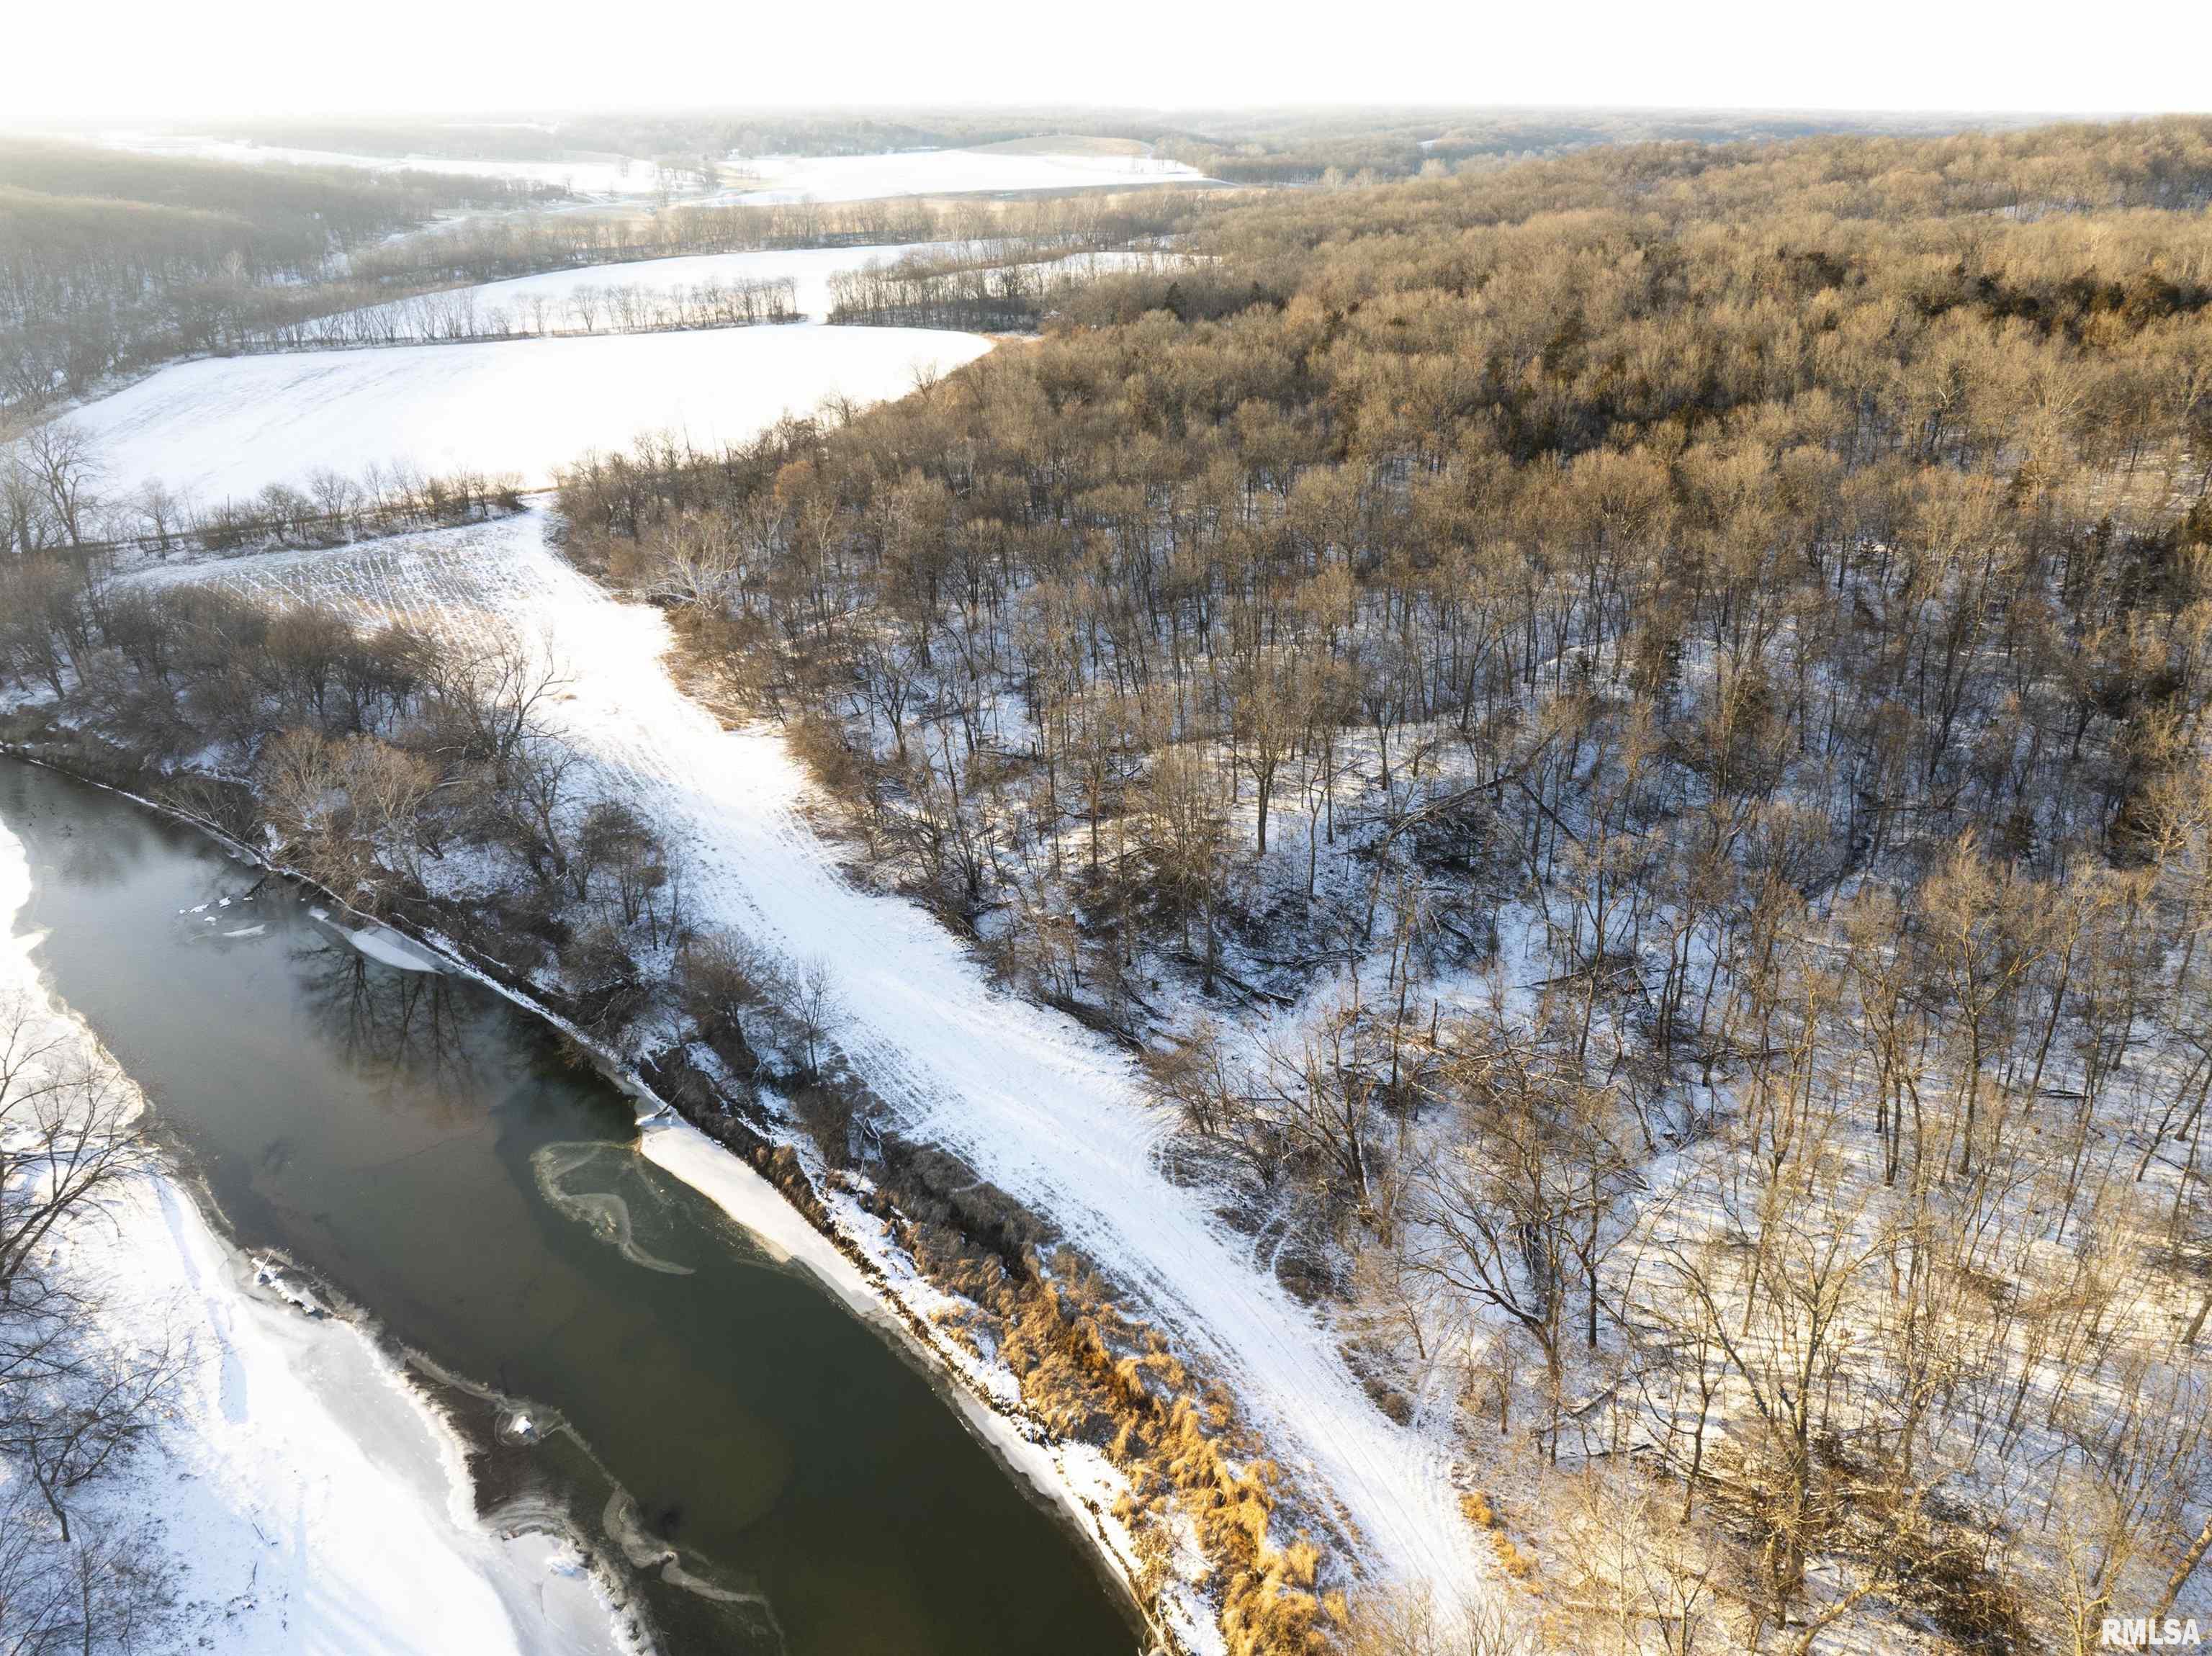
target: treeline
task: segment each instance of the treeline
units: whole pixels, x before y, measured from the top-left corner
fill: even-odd
[[[64,555],[77,565],[95,554],[164,558],[175,554],[331,546],[368,537],[485,521],[520,509],[522,481],[514,474],[425,474],[407,464],[371,464],[356,477],[322,469],[299,487],[273,482],[249,499],[204,502],[155,481],[125,494],[109,494],[96,446],[82,428],[65,420],[39,425],[0,449],[0,559],[35,560],[42,555]],[[48,652],[49,682],[60,659]]]
[[[0,566],[0,671],[90,721],[99,740],[63,757],[100,779],[129,785],[270,853],[364,912],[436,926],[514,982],[537,976],[533,989],[589,1031],[612,1038],[645,1004],[647,960],[665,953],[677,921],[667,855],[635,811],[587,788],[578,755],[551,731],[545,715],[564,682],[558,666],[524,643],[501,642],[471,649],[398,626],[362,628],[354,617],[317,605],[273,606],[210,583],[143,586],[99,579],[80,561],[44,554]],[[495,870],[498,877],[458,898],[438,870],[451,858]],[[186,769],[179,761],[214,749],[234,760],[250,786]],[[34,743],[65,738],[61,732],[26,729]]]
[[[506,303],[492,301],[477,288],[441,290],[302,322],[262,336],[257,345],[293,349],[348,345],[362,346],[635,333],[782,324],[801,320],[792,277],[715,280],[662,288],[614,282],[578,284],[558,291],[520,294]]]
[[[1195,112],[1179,114],[1173,127],[1157,131],[1158,154],[1229,182],[1273,187],[1358,185],[1446,173],[1469,161],[1480,165],[1559,155],[1600,146],[1665,143],[1771,144],[1812,136],[1859,136],[1884,133],[1920,137],[1972,127],[2003,129],[2027,124],[2019,118],[1823,114],[1741,112],[1486,109],[1440,106],[1328,110]]]
[[[915,109],[890,111],[713,110],[609,112],[574,115],[538,124],[402,118],[254,120],[204,129],[266,144],[392,156],[440,155],[543,161],[580,155],[862,155],[917,149],[967,147],[1050,134],[1103,132],[1134,136],[1127,123],[1099,124],[1095,112],[1010,110],[979,116],[975,111]]]
[[[694,671],[782,722],[881,875],[935,905],[1006,980],[1129,1040],[1185,1124],[1173,1165],[1238,1200],[1287,1281],[1331,1305],[1382,1407],[1449,1427],[1491,1493],[1468,1504],[1502,1568],[1579,1606],[1573,1649],[1745,1648],[1889,1620],[1959,1650],[2091,1649],[2113,1606],[2198,1605],[2212,1505],[2212,1415],[2197,1362],[2212,1265],[2199,1152],[2212,1040],[2200,1016],[2212,554],[2212,123],[2175,120],[1998,136],[1613,149],[1452,179],[1249,202],[1197,229],[1203,270],[1123,276],[1076,293],[1043,337],[835,429],[799,422],[728,454],[596,458],[571,470],[561,494],[575,556],[672,607]]]
[[[231,164],[132,155],[81,145],[13,139],[0,141],[0,407],[35,408],[179,352],[216,349],[227,318],[261,294],[325,280],[343,255],[454,207],[526,205],[532,192],[491,179],[435,174]]]
[[[415,156],[519,161],[550,161],[570,158],[575,147],[562,143],[553,124],[397,118],[324,118],[260,119],[234,124],[197,124],[190,130],[268,146],[395,158]]]
[[[857,270],[836,273],[830,280],[830,323],[939,328],[985,331],[1033,328],[1044,313],[1055,285],[1065,287],[1067,280],[1043,264],[1023,264],[944,269],[920,260],[872,263]]]
[[[1084,286],[1132,270],[1155,274],[1194,269],[1192,261],[1176,253],[1144,251],[1064,254],[1045,246],[995,241],[981,243],[944,244],[833,275],[830,282],[831,323],[998,331],[1033,329]]]
[[[1093,192],[1056,200],[934,203],[912,199],[760,206],[700,204],[672,208],[648,217],[541,215],[469,222],[383,246],[356,259],[354,268],[364,279],[382,282],[488,282],[553,270],[644,259],[722,252],[933,242],[993,243],[1072,252],[1122,246],[1178,229],[1194,209],[1192,197],[1172,191]]]
[[[261,245],[240,251],[281,260],[292,270],[319,258],[330,246],[353,247],[454,206],[508,207],[526,204],[535,192],[498,179],[428,171],[371,172],[357,168],[305,167],[276,162],[257,166],[179,156],[153,155],[84,143],[13,136],[0,142],[0,182],[12,189],[64,201],[100,201],[221,215],[252,227]]]

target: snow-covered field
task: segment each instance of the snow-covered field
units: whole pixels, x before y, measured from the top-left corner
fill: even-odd
[[[764,727],[728,732],[675,687],[661,661],[669,637],[659,611],[617,602],[545,549],[541,519],[530,514],[492,525],[314,553],[243,559],[160,573],[159,579],[216,579],[263,596],[333,601],[460,635],[541,640],[573,680],[554,718],[595,765],[599,786],[652,815],[685,860],[684,885],[701,919],[744,932],[794,962],[827,961],[834,975],[840,1045],[867,1083],[898,1111],[908,1131],[956,1149],[986,1178],[1043,1215],[1130,1291],[1134,1307],[1230,1386],[1288,1474],[1335,1504],[1362,1559],[1383,1575],[1452,1591],[1481,1578],[1473,1532],[1459,1513],[1448,1450],[1382,1416],[1339,1358],[1331,1330],[1288,1296],[1247,1243],[1212,1219],[1203,1197],[1163,1179],[1147,1152],[1171,1125],[1141,1098],[1127,1058],[1069,1019],[996,991],[945,930],[915,906],[857,889],[802,816],[805,780],[779,736]]]
[[[481,332],[559,333],[612,324],[607,295],[620,288],[664,299],[708,287],[790,278],[799,312],[817,321],[826,318],[831,308],[830,281],[836,275],[907,258],[953,251],[959,243],[914,243],[699,255],[595,265],[441,290],[330,317],[318,325],[317,337],[342,341],[362,338],[431,339],[452,337],[459,318]],[[1069,254],[1045,261],[1039,268],[1077,277],[1179,269],[1193,264],[1193,256],[1172,252],[1110,250]],[[588,314],[576,308],[587,297],[595,306]]]
[[[550,482],[554,470],[590,450],[620,450],[644,432],[674,430],[702,446],[746,440],[787,412],[806,412],[833,394],[863,403],[903,394],[920,373],[948,372],[984,353],[990,343],[977,336],[937,331],[799,325],[651,334],[353,349],[202,360],[173,365],[71,416],[94,439],[108,492],[120,495],[154,478],[207,502],[248,497],[273,482],[297,485],[321,470],[357,478],[368,466],[403,462],[424,473],[516,472],[532,487]]]
[[[439,292],[420,300],[400,300],[331,318],[331,331],[343,337],[349,317],[391,318],[404,337],[430,337],[414,320],[426,301],[452,311],[464,302],[479,319],[501,312],[517,331],[533,331],[533,306],[544,304],[552,331],[575,325],[565,311],[571,299],[583,290],[627,288],[661,294],[702,286],[790,278],[794,282],[799,311],[819,320],[829,310],[829,279],[838,273],[929,250],[931,244],[891,244],[837,248],[762,251],[634,261],[550,272]]]
[[[653,194],[661,185],[656,167],[647,161],[611,156],[579,161],[539,161],[421,155],[392,156],[289,148],[215,136],[118,131],[101,134],[100,143],[136,153],[258,165],[273,162],[315,167],[348,167],[378,172],[425,171],[487,178],[562,189],[580,195],[640,196]]]
[[[62,1268],[102,1291],[117,1325],[147,1331],[166,1322],[191,1342],[193,1352],[174,1419],[114,1483],[92,1496],[94,1523],[155,1519],[180,1569],[179,1598],[210,1620],[202,1642],[234,1656],[450,1656],[455,1653],[578,1656],[625,1648],[609,1611],[567,1544],[540,1534],[500,1539],[476,1520],[459,1442],[362,1332],[337,1318],[312,1319],[258,1281],[252,1265],[216,1236],[181,1184],[159,1174],[129,1185],[101,1219],[82,1222],[66,1241]],[[91,1032],[46,995],[34,957],[40,938],[15,931],[31,881],[22,844],[0,823],[0,995],[22,995],[44,1011],[40,1039],[60,1040],[53,1062],[97,1046]]]
[[[1182,163],[1134,155],[1026,154],[990,150],[927,150],[855,156],[809,157],[772,155],[734,159],[732,163],[757,178],[756,185],[718,198],[753,205],[846,202],[902,196],[1127,187],[1204,181],[1205,175]]]

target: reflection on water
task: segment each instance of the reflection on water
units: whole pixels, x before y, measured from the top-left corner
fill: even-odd
[[[398,971],[365,958],[312,919],[300,895],[126,803],[27,767],[0,761],[0,817],[26,842],[34,882],[25,926],[50,931],[40,959],[57,991],[91,1022],[154,1101],[157,1124],[188,1150],[242,1241],[281,1250],[374,1315],[396,1345],[416,1355],[472,1435],[480,1494],[505,1514],[564,1507],[608,1556],[635,1560],[646,1599],[673,1650],[847,1656],[1127,1656],[1136,1642],[1076,1541],[1030,1504],[898,1353],[798,1271],[772,1265],[720,1212],[633,1153],[629,1104],[599,1078],[567,1065],[541,1028],[465,978]]]
[[[303,1010],[315,1021],[319,1033],[351,1071],[378,1089],[394,1106],[429,1111],[452,1120],[465,1119],[480,1108],[482,1085],[458,980],[442,974],[398,971],[377,966],[351,947],[337,946],[319,930],[308,929],[289,952],[301,985]]]

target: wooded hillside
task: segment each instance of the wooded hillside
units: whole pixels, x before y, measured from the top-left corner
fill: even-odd
[[[575,556],[677,610],[703,690],[785,721],[876,867],[962,927],[1006,980],[1129,1040],[1184,1122],[1178,1162],[1346,1331],[1381,1408],[1459,1442],[1506,1597],[1559,1649],[2094,1649],[2103,1616],[2203,1608],[2212,1440],[2198,1346],[2212,1293],[2200,1134],[2212,1065],[2198,939],[2212,912],[2212,776],[2203,752],[2212,528],[2212,122],[2171,121],[1942,139],[1815,139],[1778,148],[1626,147],[1437,181],[1271,197],[1186,221],[1195,269],[1108,278],[1069,298],[1045,335],[842,425],[792,424],[744,453],[597,458],[562,491]],[[1414,1617],[1354,1595],[1357,1648],[1431,1649]]]
[[[497,180],[433,173],[237,164],[136,155],[85,144],[0,137],[0,408],[35,409],[57,397],[83,393],[103,378],[185,350],[208,349],[231,312],[266,302],[271,290],[322,280],[345,252],[423,221],[442,207],[522,204],[529,193]]]

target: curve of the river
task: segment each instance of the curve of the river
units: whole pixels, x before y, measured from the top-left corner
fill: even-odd
[[[55,992],[90,1023],[140,1086],[242,1245],[279,1249],[370,1314],[470,1431],[481,1501],[561,1503],[602,1552],[646,1564],[643,1590],[670,1650],[851,1656],[1127,1656],[1138,1640],[1080,1539],[1027,1499],[896,1344],[635,1153],[629,1104],[596,1073],[568,1065],[540,1024],[471,981],[368,960],[314,915],[313,900],[232,859],[204,837],[65,777],[0,761],[0,817],[27,846],[33,885],[21,925],[47,929],[40,955]],[[248,928],[209,923],[259,885]]]

